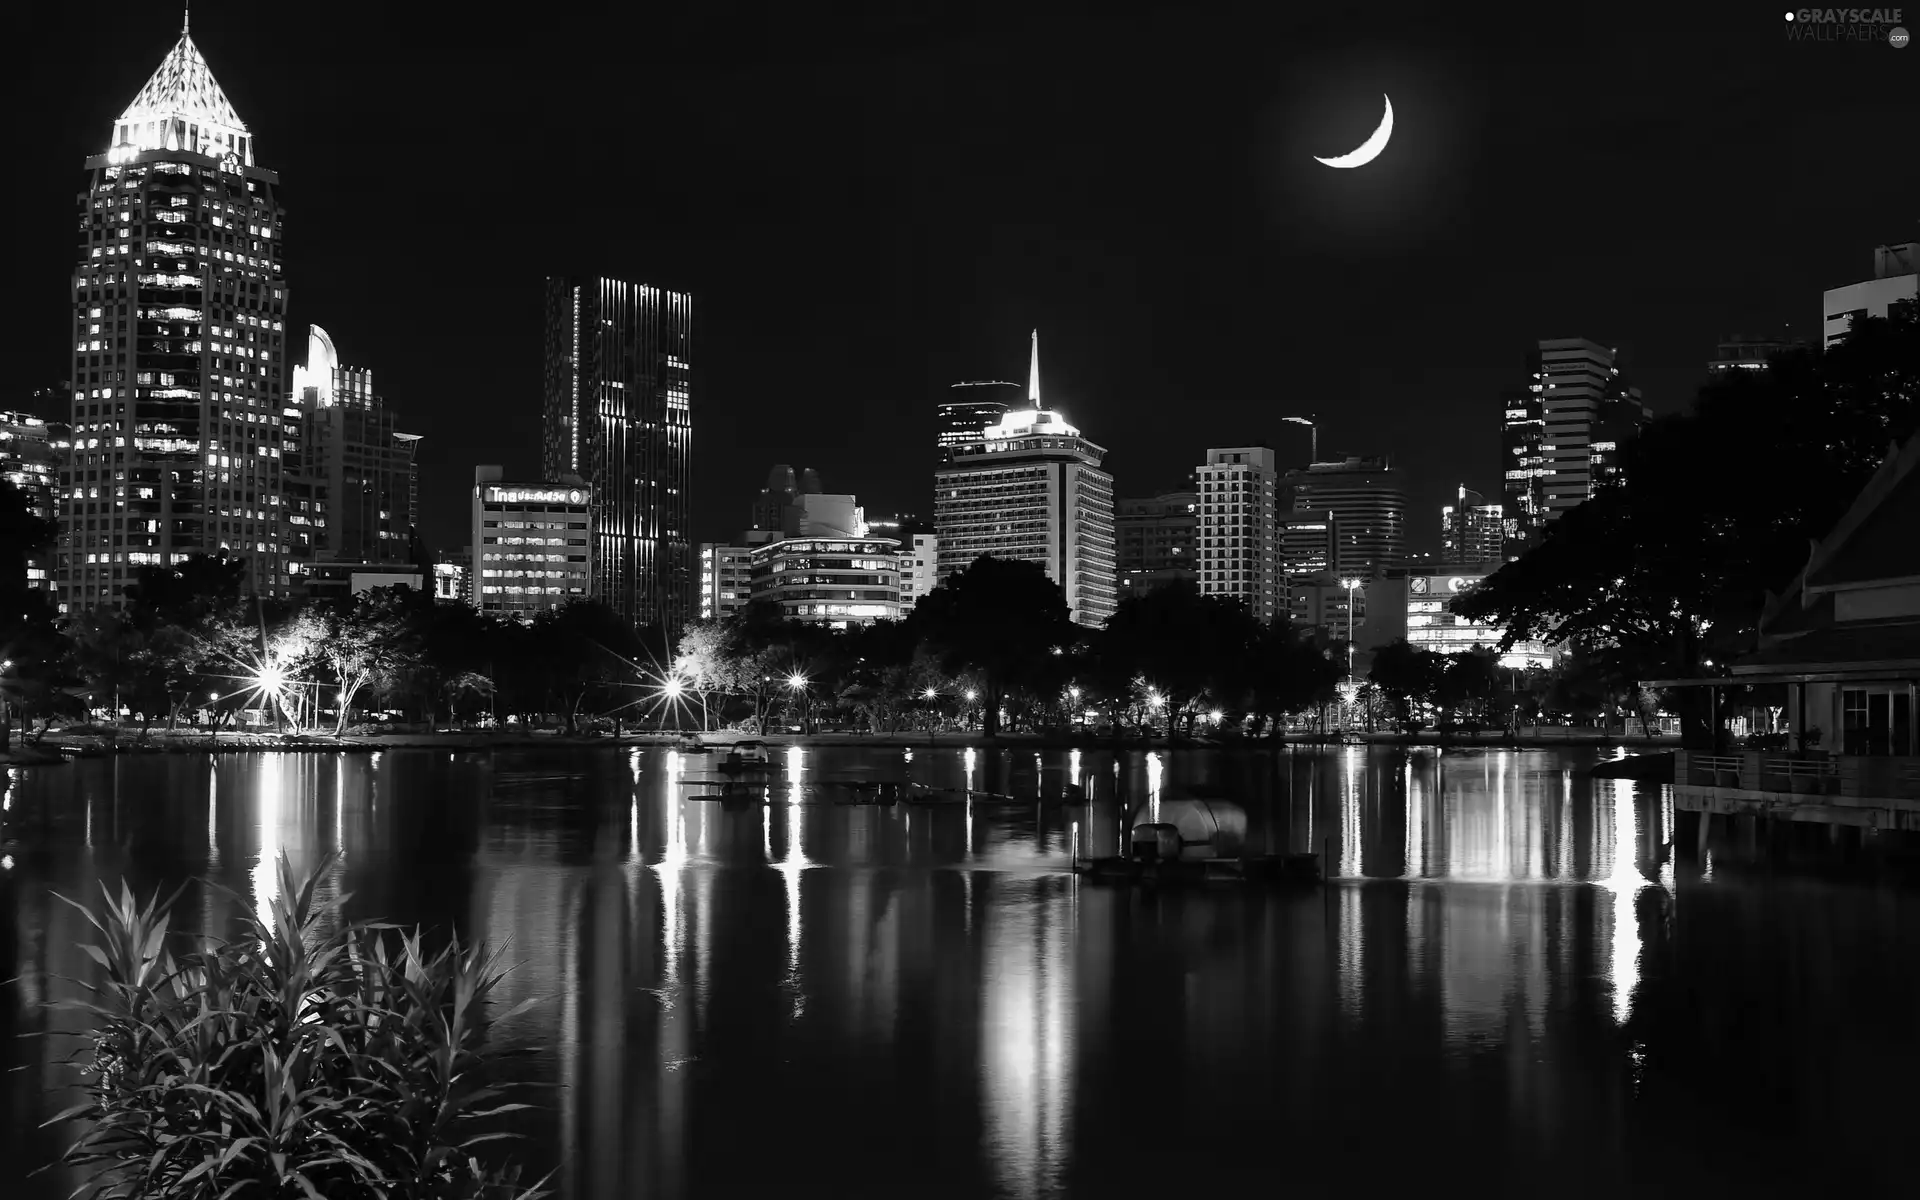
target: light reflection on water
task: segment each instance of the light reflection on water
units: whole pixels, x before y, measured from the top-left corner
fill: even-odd
[[[1675,1012],[1677,921],[1698,910],[1697,953],[1743,954],[1689,987],[1728,989],[1721,978],[1776,978],[1821,939],[1754,940],[1815,916],[1878,932],[1875,963],[1912,962],[1920,911],[1830,886],[1785,911],[1726,871],[1704,892],[1698,866],[1675,865],[1672,801],[1658,787],[1588,779],[1579,752],[1338,750],[1255,754],[1048,752],[784,748],[726,804],[711,797],[715,758],[651,750],[593,753],[167,758],[149,773],[91,761],[17,780],[9,814],[54,808],[38,854],[8,874],[5,913],[21,978],[10,1004],[91,969],[71,947],[80,931],[48,892],[85,895],[127,870],[142,890],[201,873],[269,900],[277,849],[301,869],[331,847],[344,858],[328,889],[352,892],[351,912],[489,938],[517,965],[499,989],[501,1007],[542,1000],[497,1033],[555,1087],[526,1152],[572,1195],[723,1196],[756,1189],[859,1193],[831,1173],[795,1184],[792,1166],[852,1137],[879,1174],[870,1193],[1044,1196],[1145,1185],[1201,1145],[1257,1144],[1279,1122],[1307,1145],[1343,1143],[1351,1126],[1439,1153],[1471,1132],[1502,1162],[1580,1162],[1561,1190],[1627,1183],[1642,1095],[1658,1096],[1661,1062],[1693,1052],[1697,1034]],[[1160,800],[1200,784],[1244,798],[1250,846],[1324,855],[1336,882],[1321,891],[1145,894],[1107,889],[1071,875],[1070,855],[1125,845],[1125,812],[1157,816]],[[835,781],[915,779],[955,798],[928,806],[833,804]],[[49,1058],[29,1058],[11,1093],[32,1106],[64,1080]],[[231,905],[200,888],[198,919],[222,929]],[[1879,994],[1920,997],[1909,974],[1894,974]],[[1662,1128],[1653,1160],[1691,1153]],[[1669,1067],[1688,1098],[1711,1079]],[[761,1149],[739,1152],[744,1126]]]

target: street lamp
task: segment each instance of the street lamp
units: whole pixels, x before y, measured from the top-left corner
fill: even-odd
[[[1348,653],[1347,676],[1350,681],[1353,677],[1355,616],[1354,605],[1355,591],[1363,585],[1361,579],[1347,578],[1340,581],[1348,596],[1347,606],[1348,624]]]
[[[1318,430],[1317,421],[1311,417],[1290,416],[1281,418],[1282,422],[1298,424],[1308,427],[1310,431],[1310,464],[1318,461],[1317,448],[1317,436]]]

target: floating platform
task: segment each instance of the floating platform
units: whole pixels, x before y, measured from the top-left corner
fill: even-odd
[[[1322,883],[1320,858],[1312,853],[1230,859],[1140,860],[1116,857],[1075,860],[1073,870],[1093,882],[1153,886],[1185,886],[1224,883],[1303,887]]]

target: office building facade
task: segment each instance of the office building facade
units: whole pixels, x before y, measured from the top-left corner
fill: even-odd
[[[29,413],[0,411],[0,476],[18,488],[26,511],[46,523],[58,536],[62,480],[71,451],[71,436],[65,423],[50,422]],[[47,558],[36,554],[25,559],[26,586],[34,590],[52,592],[54,583]]]
[[[1504,510],[1501,504],[1486,504],[1480,493],[1468,489],[1461,485],[1455,503],[1442,507],[1442,544],[1440,566],[1471,566],[1504,562]]]
[[[1584,338],[1542,340],[1530,356],[1526,389],[1507,396],[1503,427],[1504,494],[1503,505],[1507,557],[1514,557],[1538,542],[1548,524],[1619,476],[1623,450],[1651,421],[1651,411],[1615,364],[1616,351]]]
[[[948,399],[938,405],[936,431],[936,449],[939,463],[951,462],[955,447],[981,440],[988,428],[995,426],[1018,400],[1018,384],[1001,381],[969,381],[952,384]]]
[[[1718,344],[1714,357],[1706,364],[1710,379],[1723,380],[1737,377],[1762,375],[1770,369],[1771,361],[1776,356],[1804,349],[1804,342],[1784,336],[1751,336],[1737,333],[1729,335]]]
[[[966,569],[977,558],[986,555],[1038,564],[1060,586],[1074,621],[1098,628],[1113,613],[1116,597],[1112,477],[1100,467],[1106,451],[1040,402],[1036,333],[1027,408],[1006,413],[977,440],[959,444],[936,472],[935,525],[942,579]]]
[[[754,547],[749,545],[733,545],[722,543],[703,543],[700,547],[700,592],[698,615],[701,620],[722,620],[747,606],[752,597],[751,557]]]
[[[1480,584],[1487,577],[1485,572],[1463,572],[1443,574],[1435,573],[1408,574],[1404,580],[1407,640],[1413,647],[1443,654],[1459,654],[1476,648],[1498,650],[1506,632],[1498,626],[1477,623],[1452,613],[1452,601]],[[1552,666],[1553,655],[1549,647],[1539,640],[1522,640],[1500,655],[1500,666],[1513,670]]]
[[[1116,564],[1119,595],[1144,595],[1162,586],[1181,581],[1199,584],[1199,562],[1200,495],[1197,491],[1182,490],[1145,498],[1119,499],[1115,516]]]
[[[184,29],[179,40],[110,130],[107,148],[87,158],[72,295],[73,333],[71,424],[74,438],[55,565],[60,609],[72,613],[102,604],[119,608],[136,569],[224,550],[247,561],[250,586],[264,596],[283,596],[290,588],[280,509],[279,410],[288,385],[283,325],[288,294],[282,261],[283,218],[276,174],[257,165],[253,139]]]
[[[1292,515],[1331,514],[1334,554],[1331,570],[1337,577],[1366,579],[1398,566],[1406,550],[1408,499],[1403,477],[1385,458],[1349,456],[1341,460],[1318,462],[1288,473],[1285,482]]]
[[[594,276],[549,278],[547,282],[544,399],[544,468],[547,479],[573,476],[583,479],[595,502],[593,595],[635,626],[659,626],[672,638],[697,611],[697,566],[691,534],[692,430],[691,380],[692,298],[686,294]]]
[[[315,557],[318,561],[369,564],[409,563],[419,514],[416,451],[420,435],[399,431],[396,416],[374,389],[371,370],[342,365],[331,337],[319,326],[309,326],[305,363],[293,368],[294,390],[290,407],[297,410],[298,438],[285,446],[283,472],[313,481],[323,498],[326,519]]]
[[[938,586],[938,541],[936,535],[925,533],[912,533],[903,538],[900,553],[900,610],[903,617],[910,612],[922,598]]]
[[[1822,323],[1824,346],[1831,347],[1845,336],[1854,320],[1863,317],[1887,318],[1893,304],[1903,301],[1913,301],[1920,296],[1920,241],[1877,247],[1874,256],[1874,273],[1871,279],[1826,291],[1823,296]]]
[[[753,547],[750,554],[751,600],[776,605],[785,619],[840,628],[899,618],[901,612],[899,542],[889,538],[798,538],[787,538]]]
[[[1274,450],[1264,447],[1209,448],[1206,463],[1196,470],[1199,499],[1199,580],[1201,593],[1239,600],[1258,619],[1266,623],[1287,610],[1286,580],[1280,543],[1279,474]]]
[[[523,621],[569,602],[593,598],[594,523],[600,510],[593,502],[591,489],[579,477],[525,483],[507,482],[500,466],[477,466],[472,497],[472,541],[473,577],[470,589],[474,605],[484,613]]]

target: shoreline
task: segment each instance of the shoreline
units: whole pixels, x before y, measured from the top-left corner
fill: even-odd
[[[1309,734],[1286,734],[1277,739],[1129,737],[1118,738],[1050,733],[1009,733],[990,738],[977,732],[823,733],[811,735],[772,733],[762,736],[727,733],[698,735],[719,746],[723,741],[756,740],[779,746],[988,749],[1171,750],[1267,750],[1306,745],[1391,745],[1454,749],[1544,749],[1566,747],[1649,750],[1672,749],[1678,740],[1670,737],[1606,736],[1598,731],[1564,729],[1549,733],[1457,735],[1380,733],[1359,734],[1357,743]],[[54,765],[80,758],[182,754],[215,754],[261,752],[370,753],[386,750],[434,750],[607,749],[673,747],[689,735],[682,733],[650,733],[610,736],[462,731],[350,735],[227,733],[214,736],[150,730],[145,739],[49,736],[39,745],[27,746],[15,741],[11,750],[0,753],[0,766]]]

